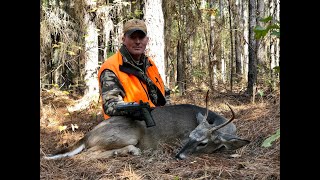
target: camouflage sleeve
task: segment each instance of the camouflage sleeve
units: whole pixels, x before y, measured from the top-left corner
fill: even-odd
[[[165,94],[166,104],[164,105],[171,105],[171,98],[170,97],[171,91],[166,85],[165,88]]]
[[[123,98],[125,95],[124,89],[123,88],[117,77],[112,71],[108,70],[104,70],[101,74],[100,78],[101,90],[101,94],[103,105],[103,109],[106,114],[110,116],[119,115],[127,115],[127,113],[125,112],[117,112],[115,108],[118,104],[124,104]]]

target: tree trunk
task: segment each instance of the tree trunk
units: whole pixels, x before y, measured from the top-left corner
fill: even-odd
[[[41,78],[40,80],[40,94],[39,92],[40,98],[40,122],[41,122],[43,114],[43,105],[41,93],[42,93],[42,89]],[[41,54],[40,56],[40,65],[41,63]],[[40,71],[40,78],[41,76],[41,69]]]
[[[265,63],[266,57],[265,58],[266,54],[265,47],[266,49],[266,43],[264,39],[257,39],[256,46],[257,46],[256,50],[257,58],[257,64],[259,64],[263,65]],[[257,0],[257,13],[258,13],[256,21],[257,23],[257,25],[259,25],[263,27],[263,22],[259,22],[260,18],[264,18],[265,16],[264,0]]]
[[[116,3],[121,3],[121,1],[119,2],[114,2],[117,4],[114,9],[116,18],[114,18],[115,29],[114,30],[112,36],[112,43],[113,41],[112,51],[114,52],[118,51],[122,44],[123,29],[124,21],[123,9],[123,5],[120,4],[120,5]]]
[[[241,37],[240,39],[241,34],[242,33],[240,33],[243,28],[241,21],[241,0],[237,0],[236,3],[236,8],[235,10],[237,15],[235,17],[234,25],[235,29],[234,33],[235,37],[235,50],[236,72],[236,77],[238,81],[238,83],[241,79],[242,75],[242,67],[241,50]]]
[[[220,41],[220,60],[221,58],[220,67],[222,83],[225,84],[226,82],[226,76],[227,78],[226,69],[226,65],[225,52],[224,39],[222,38],[224,30],[222,28],[219,33]],[[225,23],[224,7],[224,2],[223,0],[219,0],[219,4],[220,20],[221,23],[220,24],[224,25]]]
[[[215,78],[214,69],[214,65],[216,64],[214,61],[215,48],[214,45],[215,37],[214,22],[215,18],[213,14],[210,14],[209,21],[210,25],[209,32],[209,40],[208,55],[208,59],[209,63],[208,67],[209,79],[209,85],[211,90],[214,90],[215,88],[214,80]],[[210,0],[210,9],[213,8],[213,0]]]
[[[160,74],[163,80],[165,85],[167,85],[165,75],[164,51],[164,20],[162,8],[162,0],[145,0],[145,6],[144,17],[148,31],[149,42],[146,50],[148,55],[153,59],[157,66]]]
[[[185,43],[184,39],[185,33],[184,34],[185,24],[184,17],[182,8],[183,4],[183,1],[182,4],[179,4],[179,11],[180,15],[177,20],[178,22],[178,32],[179,36],[177,46],[177,81],[179,89],[179,93],[180,95],[184,95],[185,94],[186,86],[186,78],[185,55]]]
[[[164,25],[165,41],[165,59],[166,67],[165,65],[166,77],[166,83],[168,87],[173,88],[174,88],[176,81],[177,74],[176,65],[176,47],[177,41],[172,31],[175,27],[174,26],[174,22],[176,22],[176,17],[172,16],[172,9],[176,9],[178,7],[175,5],[175,1],[172,0],[170,1],[163,2],[164,10],[164,19],[165,27]]]
[[[279,66],[279,56],[280,49],[279,42],[279,38],[275,38],[273,35],[269,35],[269,42],[270,40],[269,49],[269,53],[268,53],[270,61],[270,66],[271,70],[270,73],[270,77],[273,83],[273,87],[276,87],[276,81],[279,77],[278,74],[275,73],[274,67]],[[278,0],[271,0],[270,3],[270,15],[272,15],[273,20],[273,24],[276,20],[279,20],[279,4]]]
[[[256,70],[257,70],[256,48],[256,39],[255,39],[253,30],[256,25],[256,0],[250,0],[249,3],[249,61],[248,78],[247,93],[254,96],[253,92],[256,84],[257,76]]]
[[[182,85],[183,79],[183,66],[181,54],[181,43],[182,42],[178,41],[177,48],[177,61],[176,59],[177,63],[177,82],[179,90],[179,94],[182,95],[182,91],[184,91],[183,84]]]
[[[243,31],[243,42],[244,40],[242,53],[243,65],[243,77],[245,82],[249,81],[248,80],[248,71],[249,53],[249,20],[248,22],[249,18],[248,5],[248,0],[244,0],[242,4],[242,13]]]
[[[164,32],[166,39],[164,39],[166,44],[164,52],[165,52],[164,56],[165,64],[165,70],[166,80],[165,80],[169,88],[170,86],[171,75],[169,65],[170,67],[169,61],[170,63],[170,50],[171,44],[170,31],[172,27],[171,28],[172,20],[170,17],[168,10],[169,12],[170,3],[163,3],[164,9]]]
[[[108,57],[108,53],[110,48],[110,40],[111,42],[110,35],[112,31],[113,33],[114,26],[113,22],[110,17],[109,14],[112,8],[112,6],[106,6],[99,8],[97,11],[97,18],[99,18],[101,22],[99,27],[98,27],[101,31],[100,30],[101,34],[98,36],[102,38],[101,39],[99,42],[99,47],[101,47],[101,51],[100,49],[101,54],[101,56],[99,52],[99,56],[101,57],[99,61],[103,63]]]
[[[231,52],[230,59],[230,90],[232,93],[233,87],[233,74],[234,70],[233,66],[234,56],[234,50],[233,37],[233,33],[232,26],[233,28],[232,21],[231,4],[230,0],[228,0],[228,4],[229,20],[229,25],[230,31],[229,29],[230,37],[230,48],[231,46],[230,51]]]
[[[77,111],[85,109],[93,102],[97,102],[99,98],[99,90],[97,77],[98,63],[98,34],[96,25],[94,20],[95,14],[90,13],[87,11],[96,7],[96,1],[85,0],[84,3],[85,5],[87,10],[83,12],[84,17],[83,22],[83,28],[85,33],[85,48],[84,57],[85,61],[84,74],[84,79],[86,86],[84,93],[84,95],[81,99],[77,101],[76,105],[68,107],[69,112]]]
[[[238,31],[236,30],[234,34],[235,34],[235,53],[236,69],[237,79],[240,78],[241,78],[242,70],[241,55],[240,39],[239,36],[240,36]]]

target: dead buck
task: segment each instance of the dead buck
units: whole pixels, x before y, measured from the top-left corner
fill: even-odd
[[[195,105],[185,104],[156,107],[151,113],[156,125],[152,127],[146,128],[145,122],[134,120],[130,118],[121,116],[114,116],[101,122],[76,143],[69,147],[59,151],[52,155],[45,156],[44,159],[57,159],[67,157],[72,157],[87,148],[91,158],[107,158],[119,154],[124,154],[129,153],[135,155],[140,155],[142,150],[153,149],[157,149],[160,143],[174,143],[179,138],[184,145],[176,155],[175,157],[179,159],[184,159],[188,153],[211,153],[223,147],[229,150],[234,150],[247,145],[250,141],[239,138],[236,134],[236,126],[230,121],[234,120],[234,113],[231,107],[228,105],[232,113],[232,117],[228,120],[214,112],[208,110],[208,91],[206,97],[206,109]]]

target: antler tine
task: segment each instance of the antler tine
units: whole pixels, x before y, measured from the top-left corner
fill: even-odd
[[[228,106],[232,113],[232,117],[226,122],[209,130],[210,135],[212,132],[217,130],[225,126],[231,122],[235,119],[235,114],[233,110],[227,102],[225,102],[227,106]]]
[[[209,89],[206,94],[206,111],[207,109],[204,119],[207,119],[209,111],[208,106],[208,101]]]

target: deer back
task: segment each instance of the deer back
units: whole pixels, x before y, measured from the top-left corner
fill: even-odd
[[[205,114],[207,109],[195,105],[187,104],[180,104],[178,105],[174,105],[158,107],[153,110],[151,114],[156,124],[157,125],[149,128],[145,128],[144,136],[139,140],[138,147],[142,149],[146,149],[151,148],[156,149],[158,144],[161,142],[169,143],[174,143],[179,139],[183,141],[187,140],[190,133],[193,130],[198,126],[198,122],[197,117],[198,113]],[[222,124],[227,121],[225,118],[209,110],[208,118],[207,119],[210,124],[214,124],[216,126]],[[220,129],[219,132],[234,134],[236,130],[234,124],[231,123],[226,126]],[[144,123],[143,121],[139,123]]]

